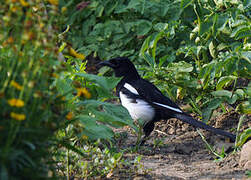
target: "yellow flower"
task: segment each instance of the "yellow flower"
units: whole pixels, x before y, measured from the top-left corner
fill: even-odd
[[[52,73],[51,76],[55,78],[58,78],[59,77],[58,74],[54,73]]]
[[[66,115],[66,119],[69,120],[71,120],[73,118],[73,114],[74,113],[70,112]]]
[[[67,11],[67,7],[62,7],[61,12],[63,13]]]
[[[65,101],[66,99],[65,95],[64,97],[63,95],[61,98],[62,101]]]
[[[8,103],[10,106],[19,107],[23,107],[24,105],[24,101],[20,99],[17,99],[13,98],[9,100],[8,99]]]
[[[85,58],[85,56],[83,54],[79,53],[77,53],[71,46],[69,49],[70,56],[71,55],[82,60],[86,59]]]
[[[19,7],[15,6],[13,6],[9,9],[14,13],[18,11],[16,10],[19,10]]]
[[[19,121],[25,120],[26,117],[25,114],[21,114],[12,112],[10,114],[11,118],[12,118]]]
[[[10,84],[12,86],[19,90],[22,90],[23,87],[19,84],[13,80],[12,80]]]
[[[77,96],[80,96],[78,97],[83,96],[87,98],[87,99],[91,98],[91,95],[86,88],[76,88],[77,90]]]
[[[14,40],[15,39],[11,36],[3,42],[3,46],[5,46],[9,44],[13,44]]]
[[[58,0],[48,0],[49,3],[53,5],[58,5]]]
[[[84,136],[83,134],[82,139],[87,140],[88,138],[85,134]]]
[[[30,4],[28,3],[24,0],[20,0],[20,2],[23,7],[26,7]]]

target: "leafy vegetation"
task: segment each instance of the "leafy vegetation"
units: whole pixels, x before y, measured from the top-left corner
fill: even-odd
[[[0,141],[0,179],[15,179],[18,177],[21,179],[33,179],[44,178],[48,176],[48,172],[53,172],[52,155],[48,150],[55,141],[53,137],[54,132],[58,130],[64,118],[65,111],[62,98],[55,88],[49,87],[60,68],[60,64],[56,58],[56,47],[54,43],[56,39],[56,33],[53,24],[54,20],[53,16],[56,17],[57,11],[54,6],[48,6],[40,1],[40,5],[35,3],[28,3],[24,1],[14,2],[7,1],[0,5],[0,21],[1,25],[0,32],[0,75],[1,79],[0,84],[0,99],[1,109],[0,114],[1,118],[0,125],[0,130],[1,134]]]
[[[135,63],[143,76],[156,84],[161,90],[165,94],[175,101],[180,101],[191,104],[190,111],[197,113],[202,120],[206,122],[210,119],[216,109],[223,114],[229,111],[234,111],[242,115],[237,130],[240,135],[236,142],[236,147],[241,147],[246,140],[251,137],[250,128],[239,133],[244,118],[250,115],[251,107],[251,94],[250,71],[251,67],[250,16],[250,1],[192,1],[184,0],[178,1],[164,0],[160,1],[130,0],[117,1],[113,0],[73,1],[55,0],[41,1],[9,0],[0,5],[0,79],[0,102],[1,106],[0,117],[0,179],[13,179],[17,178],[34,179],[58,176],[65,176],[69,177],[78,174],[79,178],[88,177],[111,177],[117,169],[122,169],[126,172],[134,171],[139,172],[142,167],[140,156],[127,160],[123,155],[124,151],[117,150],[114,144],[118,135],[112,129],[129,126],[139,134],[140,130],[131,120],[126,110],[119,105],[108,102],[118,100],[111,92],[120,80],[114,77],[108,78],[86,73],[87,61],[89,57],[97,57],[104,59],[120,56],[129,56]],[[100,74],[110,73],[108,69],[101,69]],[[220,158],[226,155],[222,152],[217,154]]]

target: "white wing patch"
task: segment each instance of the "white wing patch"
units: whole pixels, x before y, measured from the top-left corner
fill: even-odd
[[[154,102],[153,103],[158,105],[169,109],[177,112],[182,113],[182,111],[180,109],[176,108],[166,105]]]
[[[134,87],[127,83],[126,84],[125,82],[124,87],[134,94],[139,95],[137,91]]]
[[[140,99],[136,99],[135,102],[131,102],[133,101],[126,96],[126,95],[121,92],[119,93],[122,106],[124,106],[128,111],[133,120],[137,120],[140,119],[145,122],[148,122],[152,120],[155,114],[154,108],[145,101]]]

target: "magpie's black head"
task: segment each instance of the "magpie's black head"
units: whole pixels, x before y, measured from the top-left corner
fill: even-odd
[[[115,72],[115,76],[118,77],[128,77],[135,76],[136,79],[139,76],[135,67],[131,61],[126,57],[116,57],[118,58],[114,58],[107,61],[104,61],[98,64],[102,66],[107,66],[112,68]]]

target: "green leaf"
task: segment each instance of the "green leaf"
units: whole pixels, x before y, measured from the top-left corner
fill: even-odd
[[[227,86],[233,82],[237,77],[235,76],[224,76],[222,77],[218,80],[218,82],[216,88],[216,90],[220,90],[225,86]]]
[[[153,68],[154,68],[155,63],[153,58],[147,53],[144,53],[144,58],[149,65]]]
[[[251,37],[251,28],[245,25],[243,25],[238,27],[232,32],[231,37],[233,37],[237,40],[239,39]]]
[[[151,38],[152,38],[152,36],[148,36],[145,40],[142,46],[141,45],[140,56],[143,57],[144,57],[145,52],[146,52],[149,47],[149,43]]]
[[[101,17],[103,14],[105,7],[102,5],[101,5],[97,7],[97,12],[96,10],[97,14],[97,17]]]
[[[62,140],[57,143],[61,145],[62,145],[62,146],[67,148],[67,149],[71,150],[76,153],[82,156],[82,157],[86,157],[88,155],[85,154],[80,150],[74,146],[70,144],[64,140]]]
[[[236,95],[240,97],[238,98],[243,98],[245,94],[243,90],[241,89],[237,89],[235,92]]]
[[[126,9],[138,9],[138,7],[142,2],[138,0],[131,0],[127,6]]]
[[[237,147],[241,146],[246,142],[248,138],[251,138],[251,129],[249,126],[249,128],[244,130],[243,133],[241,133],[238,141],[236,145]]]
[[[227,98],[227,102],[230,104],[233,104],[237,101],[238,97],[236,94],[233,94],[231,98]]]
[[[202,110],[202,114],[203,122],[206,122],[204,123],[209,122],[207,121],[211,118],[213,111],[214,110],[219,107],[222,102],[223,101],[219,98],[213,98],[215,99],[211,99],[207,104],[207,107]]]
[[[126,109],[120,105],[113,104],[105,102],[103,102],[95,100],[87,100],[77,103],[78,106],[85,106],[86,109],[90,111],[93,115],[90,120],[94,120],[93,119],[94,116],[96,121],[101,121],[104,123],[111,125],[115,127],[121,127],[127,125],[128,125],[135,129],[136,128],[131,118],[131,117]],[[102,111],[99,110],[102,109]]]
[[[202,110],[202,121],[205,123],[207,123],[211,117],[212,115],[213,110],[211,109],[206,109],[208,108]]]
[[[152,23],[149,21],[143,20],[139,20],[137,23],[136,31],[138,36],[143,36],[147,34],[152,28]]]
[[[201,23],[199,27],[199,35],[204,35],[202,34],[209,32],[207,33],[211,33],[210,30],[213,26],[214,22],[214,17],[212,14],[211,16],[206,19],[207,20],[201,21]]]
[[[194,2],[192,1],[194,0],[181,0],[181,1],[180,5],[181,9],[185,9],[187,7]]]
[[[219,98],[213,98],[215,99],[211,99],[209,103],[207,104],[207,108],[210,109],[215,109],[219,107],[219,106],[222,102],[223,101]]]
[[[217,54],[217,51],[215,46],[212,40],[209,44],[209,49],[210,55],[214,58],[216,58]]]
[[[161,39],[164,33],[163,32],[159,32],[161,33],[158,33],[155,37],[153,41],[153,43],[151,42],[150,44],[153,44],[152,49],[152,56],[154,60],[155,63],[157,61],[155,60],[156,54],[156,50],[158,41]]]
[[[114,88],[118,83],[121,79],[122,78],[108,77],[104,77],[91,74],[83,73],[75,73],[75,75],[82,77],[83,77],[89,81],[92,82],[96,83],[102,87],[107,90],[110,90]]]
[[[217,20],[216,27],[219,32],[220,29],[220,31],[224,29],[229,20],[229,15],[227,14],[218,14],[218,19]]]
[[[232,92],[231,92],[227,90],[218,90],[210,93],[212,94],[212,95],[216,97],[226,97],[231,98],[232,96]]]
[[[224,43],[222,43],[217,46],[217,51],[221,51],[228,48],[230,46]]]
[[[190,64],[184,61],[181,61],[177,63],[170,63],[168,66],[168,70],[178,72],[191,72],[193,71],[193,67],[192,64]]]
[[[251,51],[244,51],[242,52],[241,53],[241,57],[251,64]]]
[[[239,105],[238,110],[240,112],[246,114],[251,114],[251,102],[250,104],[251,100],[248,101],[245,101]]]
[[[97,120],[97,118],[96,117],[92,117],[87,115],[80,115],[78,118],[80,122],[84,125],[84,129],[82,134],[81,132],[81,136],[84,135],[88,136],[91,139],[110,139],[112,138],[114,134],[112,130],[108,127],[102,124],[96,122]]]
[[[108,124],[116,128],[122,127],[128,125],[128,121],[125,121],[123,117],[123,119],[106,112],[95,111],[93,112],[95,116],[96,118],[97,116],[98,121]],[[132,123],[129,124],[132,125]],[[132,120],[131,122],[133,122]]]
[[[154,25],[154,29],[157,31],[163,31],[167,29],[168,27],[168,23],[158,23]]]

